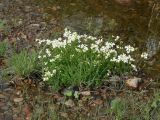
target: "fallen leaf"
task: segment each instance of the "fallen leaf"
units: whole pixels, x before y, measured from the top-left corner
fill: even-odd
[[[133,77],[135,78],[131,78],[127,80],[126,79],[126,84],[130,87],[137,88],[140,82],[141,82],[141,78]]]
[[[31,116],[31,112],[29,106],[26,104],[23,109],[23,111],[24,111],[26,116],[26,120],[30,120]]]

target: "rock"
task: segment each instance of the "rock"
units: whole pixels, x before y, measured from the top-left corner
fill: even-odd
[[[158,51],[160,47],[160,41],[159,43],[160,39],[153,35],[150,35],[148,38],[147,43],[146,41],[146,46],[149,59],[150,58],[157,54]]]
[[[4,8],[4,6],[1,2],[0,4],[0,12],[2,12]]]
[[[68,118],[68,114],[64,112],[61,112],[60,115],[61,116],[67,119]]]
[[[16,103],[22,102],[23,100],[23,98],[15,98],[12,100]]]
[[[9,106],[5,106],[7,105],[3,106],[0,108],[2,111],[6,111],[9,110]]]
[[[0,83],[0,90],[3,90],[8,88],[9,87],[9,83]]]
[[[31,7],[29,6],[25,6],[24,11],[26,12],[30,12],[31,11]]]
[[[74,104],[73,100],[70,99],[66,101],[65,104],[66,106],[70,107],[74,107],[75,106],[75,102]]]
[[[91,94],[91,92],[89,91],[84,91],[80,92],[81,95],[86,96],[90,96]]]
[[[40,24],[30,24],[29,27],[31,29],[39,29],[40,28]]]
[[[71,6],[76,6],[76,3],[70,3]]]
[[[0,99],[5,99],[7,97],[5,95],[1,94],[0,95]]]
[[[4,116],[3,113],[0,113],[0,120],[4,120]]]
[[[141,78],[133,77],[135,78],[131,78],[127,80],[126,79],[126,83],[129,87],[136,88],[138,87],[140,82],[142,81]]]
[[[4,92],[9,93],[13,93],[14,89],[10,88],[6,88],[8,89],[4,89]]]
[[[11,113],[6,113],[8,114],[4,114],[4,120],[13,120],[12,115]]]
[[[132,4],[134,0],[115,0],[115,2],[120,3],[118,4],[128,6],[132,5]]]

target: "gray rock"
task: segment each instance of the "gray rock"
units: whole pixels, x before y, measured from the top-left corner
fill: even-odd
[[[0,12],[2,12],[4,8],[4,6],[1,2],[0,4]]]
[[[157,37],[153,35],[151,37],[150,35],[147,41],[147,44],[146,44],[148,56],[150,58],[156,54],[160,47],[160,41],[159,43],[160,39],[160,38]]]
[[[25,6],[24,11],[26,12],[30,12],[31,11],[31,7],[29,6]]]
[[[13,118],[11,113],[6,113],[8,114],[4,114],[4,120],[13,120]]]
[[[66,106],[70,107],[74,107],[75,105],[74,101],[70,99],[66,101],[65,104]]]

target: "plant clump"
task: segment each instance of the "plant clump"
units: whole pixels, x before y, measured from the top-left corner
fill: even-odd
[[[0,57],[4,57],[7,50],[8,43],[6,42],[8,41],[1,41],[0,44]]]
[[[8,64],[17,76],[22,77],[24,78],[29,76],[31,73],[36,71],[37,69],[37,62],[36,64],[37,57],[37,53],[34,51],[30,52],[30,53],[25,50],[24,50],[19,53],[14,54],[8,61]]]
[[[72,32],[66,28],[63,36],[56,39],[50,40],[46,39],[40,40],[42,39],[36,39],[40,48],[38,59],[42,61],[43,67],[43,80],[46,81],[53,86],[53,88],[57,89],[62,86],[75,86],[83,84],[88,86],[93,85],[100,85],[103,81],[103,79],[107,79],[109,76],[116,75],[121,75],[133,71],[137,71],[136,67],[134,63],[135,59],[131,56],[136,49],[130,45],[124,46],[122,41],[120,40],[119,36],[115,37],[109,37],[105,39],[101,37],[99,38],[91,36],[85,35],[87,34],[81,35],[75,32]]]

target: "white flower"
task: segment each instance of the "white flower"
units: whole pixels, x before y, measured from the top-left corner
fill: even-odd
[[[47,65],[49,63],[45,62],[44,61],[44,65]]]
[[[96,41],[94,42],[98,45],[100,45],[103,41],[102,37],[101,39],[99,39]]]
[[[43,55],[43,58],[46,58],[46,55]]]
[[[56,60],[54,59],[50,59],[50,62],[54,62]]]
[[[129,60],[127,55],[123,53],[124,54],[122,54],[118,56],[118,60],[124,62],[124,63],[128,63],[128,59]]]
[[[41,57],[39,54],[38,56],[39,60]]]
[[[148,53],[144,52],[141,54],[141,58],[147,59],[148,57]]]
[[[55,74],[56,73],[56,69],[55,68],[52,72],[52,74]]]
[[[86,52],[88,49],[89,48],[85,45],[83,44],[79,46],[82,50],[84,52]]]
[[[137,69],[135,65],[131,64],[131,66],[133,69],[133,70],[137,71]]]
[[[129,45],[127,46],[125,46],[126,52],[129,53],[135,51],[134,47],[133,47]]]
[[[44,76],[49,77],[53,76],[53,75],[50,71],[46,71],[48,72],[45,72]]]
[[[119,40],[120,37],[118,36],[116,36],[115,41]]]
[[[51,56],[51,53],[49,49],[46,49],[46,54],[47,52],[48,56]]]
[[[48,77],[44,77],[43,80],[44,81],[48,81],[50,79]]]

